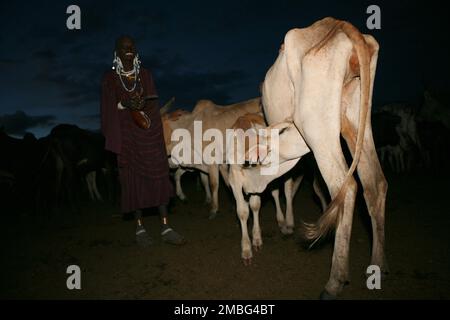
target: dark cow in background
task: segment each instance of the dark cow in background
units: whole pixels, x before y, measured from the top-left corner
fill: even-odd
[[[450,130],[440,122],[434,122],[422,120],[418,122],[418,130],[422,145],[422,155],[424,167],[437,173],[448,167],[448,162],[450,159]]]
[[[35,213],[48,213],[63,205],[64,194],[62,171],[64,164],[60,148],[57,142],[47,137],[43,138],[37,139],[31,134],[27,133],[22,140],[8,135],[2,130],[0,130],[0,148],[2,152],[0,159],[0,186],[3,200],[1,206],[11,211],[20,212],[31,211]]]
[[[373,135],[375,144],[380,157],[380,160],[383,166],[389,165],[394,170],[398,170],[403,154],[401,149],[399,146],[400,138],[396,130],[396,128],[399,124],[401,120],[399,116],[394,115],[387,112],[380,112],[372,114]]]
[[[422,148],[417,128],[417,115],[416,108],[408,104],[402,103],[393,103],[381,107],[373,111],[372,118],[374,139],[381,162],[384,167],[388,167],[396,173],[408,172],[414,167],[416,163],[421,162],[420,155]]]
[[[427,121],[435,123],[440,123],[448,129],[450,129],[450,95],[447,93],[428,90],[424,90],[423,103],[420,109],[419,114],[419,118],[424,121]]]
[[[446,168],[450,157],[450,99],[446,99],[446,95],[426,90],[424,94],[422,103],[417,107],[407,103],[394,103],[383,106],[373,111],[372,118],[374,138],[378,153],[382,164],[396,173],[408,172],[413,169],[428,170],[439,172]]]
[[[418,122],[418,132],[422,147],[421,152],[422,157],[425,168],[438,172],[448,167],[448,162],[450,159],[450,101],[442,94],[425,90],[423,103],[419,111]]]
[[[87,189],[90,200],[98,201],[102,201],[103,197],[100,192],[98,187],[98,183],[102,177],[104,189],[110,200],[116,199],[115,178],[117,174],[116,169],[115,156],[104,150],[104,138],[101,134],[85,130],[80,128],[75,125],[62,124],[52,128],[49,138],[58,141],[65,160],[65,164],[66,182],[72,189],[82,188]]]
[[[0,160],[0,191],[4,200],[0,205],[2,210],[27,212],[31,211],[42,215],[51,214],[65,206],[74,211],[78,212],[78,205],[82,199],[83,193],[90,200],[103,200],[101,189],[108,200],[116,201],[118,197],[117,169],[115,156],[104,150],[104,140],[101,134],[88,131],[74,125],[62,124],[53,128],[48,136],[38,139],[28,132],[22,139],[9,136],[4,130],[0,130],[0,146],[2,153]],[[99,182],[103,188],[98,187]]]

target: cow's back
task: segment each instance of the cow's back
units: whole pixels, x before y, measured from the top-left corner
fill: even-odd
[[[261,111],[261,100],[259,97],[230,105],[224,106],[214,104],[212,101],[206,100],[202,100],[198,102],[192,113],[194,116],[194,121],[202,121],[202,127],[203,131],[212,128],[217,129],[224,133],[226,132],[226,129],[231,129],[233,125],[239,117],[249,113],[256,113]]]

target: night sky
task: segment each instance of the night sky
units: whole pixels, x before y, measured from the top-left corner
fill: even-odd
[[[447,30],[450,30],[446,8],[437,2],[425,1],[421,4],[410,1],[279,1],[263,1],[100,1],[2,1],[0,5],[0,72],[0,94],[1,98],[0,123],[10,134],[21,136],[28,131],[39,137],[46,135],[53,126],[59,123],[72,123],[84,128],[95,130],[99,128],[99,108],[100,80],[104,72],[111,68],[115,37],[127,33],[134,37],[144,66],[152,70],[162,102],[176,96],[176,106],[191,110],[197,100],[208,98],[219,104],[227,104],[259,96],[258,87],[268,69],[276,59],[279,47],[287,31],[295,27],[305,27],[326,16],[331,16],[351,22],[363,32],[374,35],[381,46],[374,95],[374,106],[396,101],[419,103],[424,86],[445,90],[449,88],[450,53]],[[81,30],[70,31],[66,27],[66,9],[71,3],[81,7]],[[372,3],[381,7],[381,30],[368,30],[366,9]]]

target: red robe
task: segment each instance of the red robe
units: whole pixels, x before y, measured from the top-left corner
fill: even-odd
[[[157,206],[168,203],[170,199],[174,194],[173,187],[169,178],[169,169],[158,102],[147,103],[144,111],[151,120],[151,125],[149,129],[142,129],[135,124],[128,109],[122,110],[118,109],[118,103],[131,95],[122,86],[118,75],[113,70],[106,73],[103,78],[102,85],[101,114],[101,127],[105,140],[105,149],[117,154],[117,158],[121,188],[121,211],[125,213],[139,209]],[[144,92],[144,96],[156,96],[157,94],[151,73],[142,67],[140,73],[140,79]]]

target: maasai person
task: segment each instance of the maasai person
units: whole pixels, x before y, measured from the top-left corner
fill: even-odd
[[[134,212],[137,224],[136,231],[136,241],[140,246],[149,246],[153,241],[143,225],[142,208],[158,207],[161,221],[161,234],[163,241],[173,244],[181,244],[185,242],[184,238],[170,227],[168,223],[168,211],[167,206],[174,193],[173,187],[169,179],[169,169],[164,140],[156,88],[150,71],[141,67],[133,39],[128,36],[121,36],[116,41],[113,65],[113,69],[105,74],[102,81],[101,114],[101,127],[105,140],[105,149],[111,151],[116,154],[119,171],[119,178],[121,186],[121,209],[122,213]]]

